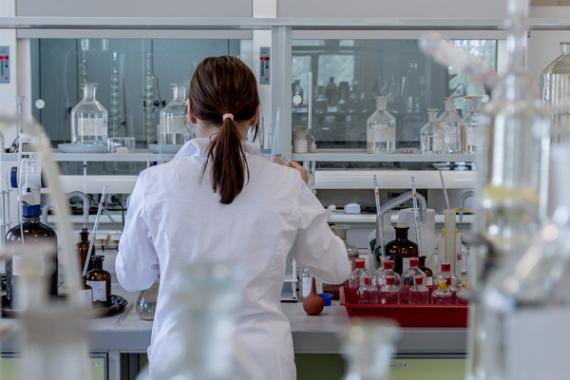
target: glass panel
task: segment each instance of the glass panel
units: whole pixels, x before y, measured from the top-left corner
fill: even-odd
[[[450,96],[454,98],[460,113],[467,107],[462,97],[485,94],[484,88],[470,83],[461,75],[430,60],[420,51],[416,40],[294,40],[293,45],[293,94],[304,94],[302,103],[293,101],[293,128],[306,127],[308,123],[308,91],[309,71],[313,74],[313,105],[312,130],[316,143],[317,149],[336,148],[366,150],[366,120],[376,110],[375,96],[387,96],[387,109],[396,119],[396,148],[407,152],[419,149],[420,129],[427,121],[426,108],[437,108],[443,113],[443,98]],[[496,68],[497,50],[497,40],[455,40],[454,43],[484,60],[491,67]]]

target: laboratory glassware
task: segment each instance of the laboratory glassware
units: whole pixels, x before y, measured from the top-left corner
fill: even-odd
[[[444,111],[437,120],[441,125],[444,135],[444,146],[443,153],[460,153],[460,133],[461,119],[457,112],[453,98],[446,98],[444,101]]]
[[[449,280],[452,285],[456,285],[458,281],[457,278],[452,272],[450,263],[445,262],[440,264],[440,268],[439,273],[438,271],[435,275],[436,282],[437,281],[441,278],[445,279],[446,281]]]
[[[54,230],[40,221],[41,213],[41,205],[29,205],[24,203],[22,207],[22,223],[17,225],[8,231],[6,238],[7,244],[23,245],[23,243],[44,242],[48,243],[52,248],[53,252],[51,256],[50,265],[45,268],[46,270],[45,276],[48,282],[47,288],[50,296],[54,298],[58,296],[58,269],[57,246],[57,236]],[[15,256],[6,262],[7,285],[7,307],[14,309],[19,308],[18,302],[19,282],[20,270],[21,265],[20,263],[21,257]]]
[[[414,257],[409,259],[408,264],[408,269],[405,270],[402,275],[402,283],[401,288],[400,299],[401,303],[405,304],[409,303],[409,289],[414,285],[414,281],[415,277],[420,276],[424,278],[427,276],[419,268],[419,257]]]
[[[83,87],[83,99],[71,110],[71,121],[72,143],[76,144],[107,145],[108,129],[108,114],[106,109],[96,100],[96,95],[97,83],[85,83]]]
[[[357,289],[360,287],[361,283],[361,279],[362,277],[365,273],[365,260],[363,259],[357,259],[356,262],[356,267],[349,277],[349,287],[354,288],[352,289]]]
[[[399,329],[395,323],[389,320],[384,320],[364,321],[362,320],[351,324],[343,333],[343,338],[342,353],[348,363],[347,372],[343,379],[346,380],[389,380],[390,363],[395,350],[395,343],[399,334]]]
[[[564,110],[560,110],[556,112],[552,116],[551,137],[553,142],[569,141],[570,137],[570,113],[568,110],[568,103],[570,100],[570,93],[568,92],[570,87],[570,42],[562,42],[560,45],[561,55],[552,62],[542,71],[540,79],[540,87],[541,97],[545,104],[552,106],[557,106],[566,105]]]
[[[372,277],[365,275],[363,279],[362,284],[358,290],[358,302],[361,304],[377,304],[379,301],[379,293],[377,288],[373,285],[372,281]]]
[[[76,249],[80,263],[80,267],[79,268],[81,272],[84,267],[88,254],[90,243],[88,228],[83,227],[80,233],[80,241],[76,245]],[[96,248],[93,245],[91,253],[91,256],[94,256]],[[88,269],[88,270],[92,269],[91,264]]]
[[[395,272],[394,273],[394,268],[395,264],[393,260],[383,260],[381,268],[376,271],[375,282],[378,289],[385,284],[385,278],[388,276],[393,276],[395,280],[395,285],[400,286],[401,282],[400,276]]]
[[[418,248],[416,244],[408,239],[408,233],[409,227],[406,225],[397,224],[395,228],[396,234],[395,240],[391,241],[386,244],[386,255],[395,262],[395,272],[401,275],[403,272],[404,258],[418,257]]]
[[[489,379],[527,380],[540,378],[547,379],[565,378],[570,368],[570,363],[567,357],[567,346],[570,335],[567,321],[570,310],[570,294],[568,284],[570,276],[570,199],[568,195],[569,178],[567,168],[570,157],[570,147],[567,142],[552,147],[552,171],[554,179],[551,183],[552,199],[556,209],[551,220],[545,223],[519,258],[513,255],[505,265],[491,276],[483,292],[482,299],[484,310],[483,318],[485,329],[489,334],[481,349],[485,373]]]
[[[426,286],[432,286],[433,284],[433,272],[426,264],[427,257],[425,256],[420,256],[419,259],[419,268],[425,275],[426,276],[425,283]]]
[[[432,303],[435,305],[449,305],[453,304],[453,295],[449,288],[448,288],[446,280],[443,278],[439,278],[436,283],[437,285],[436,289],[432,293]]]
[[[317,291],[316,279],[313,276],[311,283],[311,291],[309,295],[303,300],[303,308],[305,312],[309,315],[313,316],[318,315],[321,313],[325,306],[324,300],[320,297]]]
[[[438,113],[438,109],[434,108],[427,109],[428,121],[420,130],[420,149],[422,154],[431,153],[442,153],[444,150],[444,132],[441,124],[437,122]]]
[[[304,97],[304,91],[300,84],[300,80],[295,80],[292,86],[292,106],[295,107],[299,107],[303,105]]]
[[[144,91],[143,112],[144,110],[144,122],[147,145],[155,143],[156,139],[156,129],[155,112],[156,108],[155,101],[155,78],[153,66],[153,52],[146,52],[145,57]]]
[[[186,91],[186,86],[182,83],[173,83],[171,86],[173,94],[173,98],[171,102],[166,105],[160,112],[160,122],[158,128],[158,145],[183,145],[189,140],[190,136],[187,120],[185,101]]]
[[[156,309],[159,290],[159,281],[156,281],[150,288],[140,292],[136,302],[136,312],[139,318],[143,320],[154,320],[155,313]]]
[[[480,112],[480,107],[481,97],[477,96],[466,96],[468,107],[467,112],[462,121],[464,140],[462,137],[462,146],[464,141],[464,152],[470,154],[476,153],[477,147],[481,145],[482,141],[481,131],[479,127],[482,120],[482,116]]]
[[[396,120],[386,109],[387,106],[386,97],[382,96],[378,96],[376,99],[376,110],[367,120],[367,149],[368,153],[390,153],[395,150],[396,132]]]
[[[120,82],[119,64],[118,53],[113,51],[112,68],[110,83],[110,103],[109,122],[110,134],[112,138],[120,136],[119,132],[120,122],[120,88],[121,80]]]
[[[429,304],[429,290],[424,284],[424,276],[416,276],[414,279],[414,285],[410,287],[409,292],[409,304]]]
[[[394,276],[387,276],[385,279],[385,283],[378,292],[378,303],[383,304],[398,304],[400,301],[400,288],[395,284],[395,280]]]
[[[92,288],[93,296],[93,302],[98,304],[109,305],[111,301],[111,276],[109,272],[103,269],[104,256],[100,255],[91,256],[91,262],[90,262],[92,269],[85,275],[85,283]]]

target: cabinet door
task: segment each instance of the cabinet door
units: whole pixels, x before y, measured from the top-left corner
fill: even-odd
[[[11,356],[0,357],[0,376],[2,380],[18,380],[22,378],[18,374],[18,358]],[[106,354],[90,356],[90,380],[107,380],[107,361]]]

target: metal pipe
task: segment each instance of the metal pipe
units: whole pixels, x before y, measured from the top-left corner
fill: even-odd
[[[388,201],[383,204],[381,208],[381,217],[383,218],[385,213],[395,208],[403,203],[407,201],[412,200],[413,196],[412,191],[404,193],[399,196]],[[420,212],[420,221],[425,222],[427,215],[427,202],[425,198],[421,194],[417,193],[416,195]]]

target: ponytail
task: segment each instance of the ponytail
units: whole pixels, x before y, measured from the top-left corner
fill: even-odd
[[[207,160],[204,167],[205,172],[209,161],[211,164],[211,181],[213,190],[219,194],[221,199],[221,204],[230,204],[240,193],[245,185],[246,177],[249,177],[249,169],[241,138],[237,126],[232,118],[224,118],[220,131],[213,140],[207,151]]]

